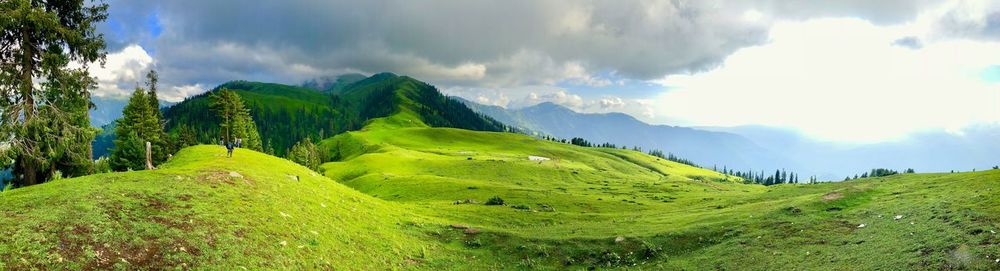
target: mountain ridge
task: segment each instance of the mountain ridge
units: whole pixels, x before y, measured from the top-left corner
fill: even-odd
[[[596,143],[606,142],[622,146],[638,146],[645,150],[658,149],[692,160],[702,166],[714,166],[742,170],[772,170],[782,168],[794,170],[798,167],[796,163],[764,148],[737,134],[722,132],[706,131],[688,127],[647,124],[630,115],[616,112],[606,113],[579,113],[560,105],[548,102],[516,109],[507,109],[497,106],[486,106],[465,99],[457,98],[479,112],[528,130],[561,138],[580,137]],[[768,163],[761,162],[767,159]]]

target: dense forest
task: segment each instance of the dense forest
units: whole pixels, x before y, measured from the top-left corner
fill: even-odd
[[[388,116],[406,107],[418,114],[425,124],[435,127],[449,127],[483,131],[514,131],[505,125],[471,110],[462,103],[444,96],[433,86],[408,77],[382,73],[360,80],[354,80],[345,85],[346,80],[339,80],[335,90],[319,91],[315,89],[278,84],[238,81],[225,83],[204,94],[192,97],[165,110],[166,130],[175,136],[181,130],[193,130],[196,141],[202,143],[216,143],[220,135],[218,115],[210,113],[208,96],[222,89],[230,89],[237,93],[243,100],[257,126],[265,151],[284,157],[294,145],[306,138],[310,138],[312,142],[318,142],[327,137],[346,131],[361,129],[370,119]]]

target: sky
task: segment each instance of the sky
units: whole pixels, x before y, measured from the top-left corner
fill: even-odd
[[[97,96],[120,96],[129,94],[148,68],[160,71],[163,98],[175,102],[232,79],[296,84],[317,77],[349,73],[395,72],[434,84],[443,92],[486,104],[515,108],[551,101],[581,112],[624,112],[649,123],[690,126],[762,125],[794,129],[819,139],[848,142],[877,142],[895,140],[917,132],[944,130],[958,135],[969,126],[1000,123],[1000,1],[862,0],[822,1],[767,0],[729,1],[573,1],[569,0],[425,1],[395,0],[345,1],[211,1],[189,0],[146,1],[110,0],[109,19],[97,29],[107,37],[109,54],[104,66],[91,65],[91,74],[98,78]]]

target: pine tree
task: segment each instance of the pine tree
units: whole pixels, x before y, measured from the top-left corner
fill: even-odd
[[[148,91],[147,96],[149,105],[150,115],[145,121],[145,128],[149,130],[149,136],[145,139],[152,143],[152,155],[154,163],[158,164],[166,161],[166,157],[176,149],[170,141],[164,129],[164,122],[157,93],[158,75],[155,70],[150,70],[146,76],[147,81],[146,86]]]
[[[307,137],[295,145],[289,150],[287,159],[314,170],[316,170],[320,167],[321,161],[318,150],[316,146],[309,137]]]
[[[256,124],[242,100],[236,92],[228,89],[224,88],[210,94],[211,99],[210,108],[217,113],[221,121],[219,125],[221,129],[222,137],[226,142],[231,142],[238,138],[242,140],[244,147],[252,150],[263,151],[263,145]]]
[[[153,142],[149,139],[153,131],[148,126],[153,114],[149,102],[147,92],[141,88],[137,88],[134,92],[125,108],[123,110],[123,116],[117,122],[116,131],[115,148],[112,152],[110,162],[112,169],[117,171],[132,170],[141,170],[145,168],[145,142]]]
[[[107,4],[94,4],[90,1],[41,1],[15,0],[0,3],[0,14],[4,14],[0,34],[0,92],[0,130],[7,147],[0,148],[0,168],[13,166],[16,186],[34,185],[46,181],[58,171],[64,173],[85,174],[91,171],[83,162],[90,162],[91,151],[89,147],[96,131],[81,120],[89,118],[87,110],[94,106],[90,101],[90,92],[96,85],[87,72],[88,64],[103,59],[105,55],[105,43],[102,35],[96,31],[96,25],[107,18]],[[80,68],[69,68],[70,62],[81,64]]]

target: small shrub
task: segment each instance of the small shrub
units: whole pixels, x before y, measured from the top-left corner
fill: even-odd
[[[57,170],[56,171],[52,173],[51,180],[59,180],[64,178],[64,177],[61,171]]]
[[[529,210],[531,209],[530,206],[522,204],[517,204],[519,205],[514,205],[510,207],[516,209],[521,210]]]
[[[505,203],[503,199],[498,196],[493,196],[485,202],[485,205],[504,205]]]
[[[107,173],[112,172],[112,169],[110,164],[110,160],[106,157],[102,157],[94,161],[95,174],[96,173]]]
[[[477,248],[482,247],[483,244],[482,243],[478,238],[472,238],[465,240],[464,243],[465,246],[471,248]]]

